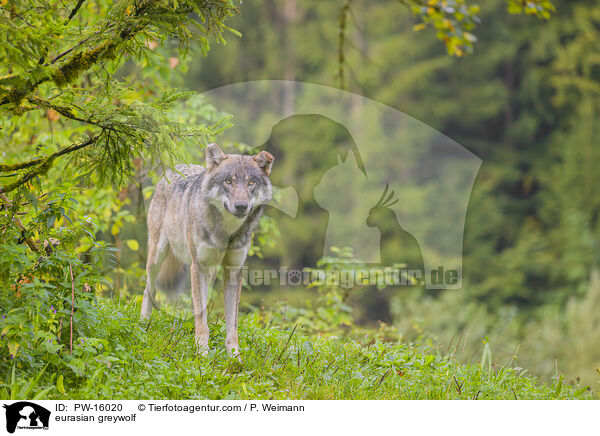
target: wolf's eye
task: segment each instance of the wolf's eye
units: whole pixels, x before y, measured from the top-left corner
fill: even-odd
[[[248,183],[249,186],[253,186],[255,184],[254,180],[249,180]]]
[[[226,184],[232,184],[232,179],[230,178],[226,178],[225,181]]]

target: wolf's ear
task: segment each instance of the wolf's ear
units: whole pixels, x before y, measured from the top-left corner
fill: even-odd
[[[209,170],[219,165],[223,160],[227,159],[227,156],[220,148],[216,143],[206,145],[206,159],[207,169]]]
[[[254,160],[256,161],[259,166],[265,173],[268,177],[270,175],[273,162],[274,158],[271,154],[265,151],[261,151],[261,152],[254,156]]]

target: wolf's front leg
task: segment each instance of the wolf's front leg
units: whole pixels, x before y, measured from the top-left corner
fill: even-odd
[[[225,343],[227,351],[230,355],[236,356],[239,354],[238,335],[238,318],[239,304],[241,292],[242,280],[242,271],[241,267],[235,267],[227,266],[224,271],[224,288],[226,331],[226,339]]]
[[[195,339],[197,350],[200,354],[207,355],[209,348],[208,344],[209,338],[209,332],[207,320],[208,275],[208,271],[203,267],[198,265],[197,261],[193,261],[190,267],[191,273],[191,290],[195,321]]]
[[[249,247],[249,242],[244,246],[237,248],[229,247],[223,259],[224,275],[224,288],[226,331],[226,339],[225,343],[228,354],[236,356],[239,355],[238,334],[238,314],[242,283],[242,270],[247,254]]]

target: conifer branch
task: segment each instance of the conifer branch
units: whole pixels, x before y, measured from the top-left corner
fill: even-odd
[[[65,24],[71,21],[71,20],[77,13],[85,1],[86,0],[78,0],[78,1],[74,8],[69,15],[67,19]]]
[[[33,166],[37,167],[18,180],[4,187],[0,187],[0,193],[4,194],[8,193],[25,184],[36,177],[44,175],[49,171],[55,159],[66,154],[73,152],[97,143],[103,133],[103,132],[82,142],[73,144],[47,157],[34,159],[34,160],[14,165],[19,168],[14,168],[11,170],[26,168]]]

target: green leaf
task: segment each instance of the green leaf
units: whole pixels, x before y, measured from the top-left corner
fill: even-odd
[[[42,399],[48,392],[52,390],[52,387],[48,387],[50,388],[46,388],[38,392],[32,399],[35,400]]]
[[[126,243],[129,249],[133,251],[138,251],[139,247],[139,245],[138,241],[133,239],[130,239],[126,241]]]
[[[59,393],[64,394],[65,394],[64,381],[63,375],[62,374],[58,377],[56,386]]]
[[[17,351],[18,352],[20,345],[20,344],[13,341],[12,341],[8,343],[9,352],[12,356],[16,356]]]

